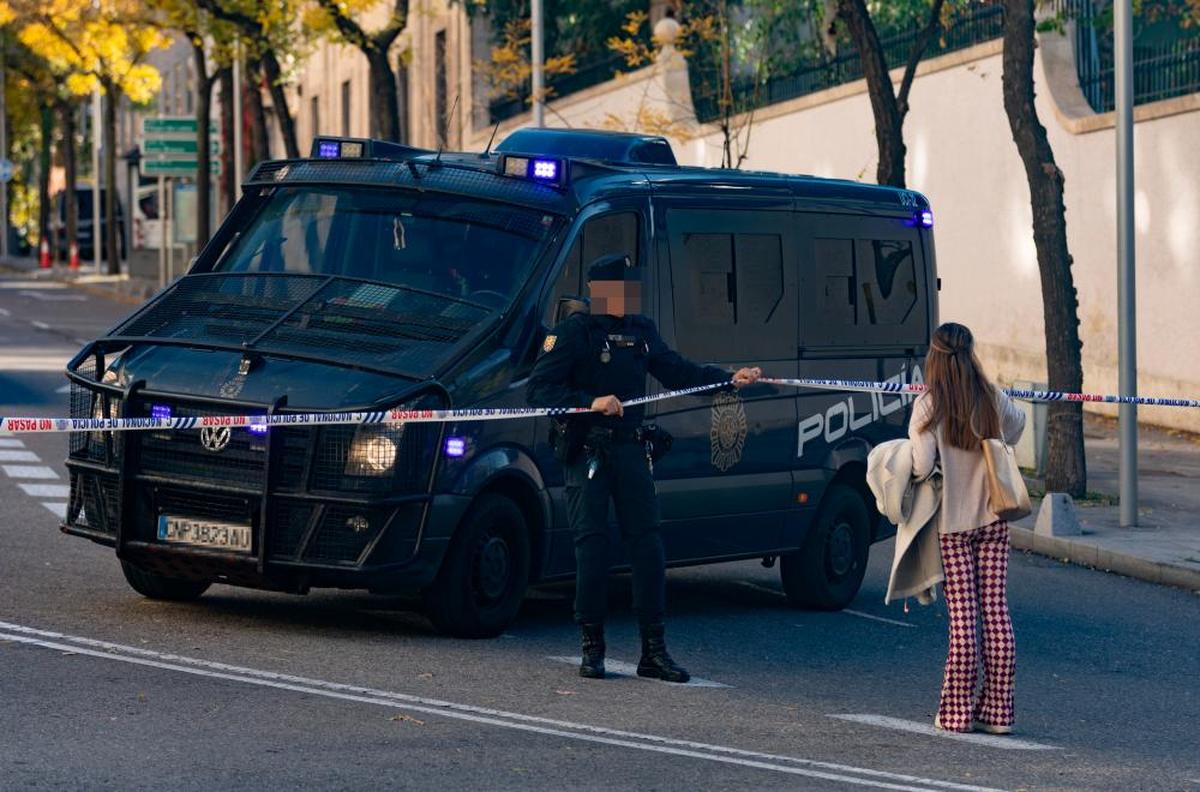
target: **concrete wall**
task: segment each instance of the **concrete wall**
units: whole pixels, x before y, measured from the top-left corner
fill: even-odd
[[[974,329],[990,372],[1000,381],[1045,380],[1044,327],[1028,188],[1002,105],[999,40],[925,62],[911,91],[912,110],[905,124],[908,184],[928,196],[934,209],[938,264],[943,281],[941,319],[963,321]],[[1138,107],[1136,137],[1139,384],[1144,395],[1200,397],[1200,161],[1200,95]],[[1037,108],[1065,177],[1068,231],[1080,304],[1086,391],[1116,393],[1115,139],[1111,115],[1093,115],[1079,96],[1068,39],[1053,33],[1041,39],[1037,65]],[[864,83],[857,82],[764,109],[754,118],[746,168],[873,181],[877,159],[870,106]],[[556,101],[547,115],[548,125],[613,126],[613,118],[629,122],[645,102],[680,119],[672,129],[677,156],[689,164],[719,165],[722,138],[711,129],[690,125],[681,110],[678,74],[655,67]],[[1142,421],[1200,432],[1200,409],[1141,408]],[[465,142],[480,148],[490,130],[479,130]],[[505,124],[509,129],[529,123],[525,116]],[[1116,413],[1108,405],[1088,405],[1097,412]]]

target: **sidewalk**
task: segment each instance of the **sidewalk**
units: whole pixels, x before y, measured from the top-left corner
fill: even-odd
[[[1177,586],[1200,592],[1200,436],[1143,425],[1139,431],[1139,527],[1130,529],[1119,528],[1117,423],[1113,419],[1085,414],[1085,445],[1088,469],[1088,488],[1092,496],[1076,504],[1083,532],[1080,536],[1051,537],[1033,533],[1040,499],[1034,501],[1034,515],[1014,524],[1011,541],[1014,548],[1027,550],[1077,564],[1110,571],[1155,583]]]
[[[1139,527],[1132,529],[1120,529],[1117,501],[1118,485],[1118,456],[1116,422],[1108,418],[1084,414],[1089,493],[1094,495],[1076,504],[1084,534],[1059,538],[1033,533],[1041,497],[1034,498],[1034,515],[1013,524],[1012,547],[1090,567],[1094,567],[1152,582],[1200,591],[1200,436],[1145,426],[1141,427],[1139,441]],[[129,304],[141,304],[158,291],[158,281],[143,277],[96,275],[88,267],[76,272],[59,267],[41,271],[33,258],[0,259],[0,270],[33,273],[49,279],[64,281],[90,293]]]
[[[78,270],[71,270],[60,264],[48,269],[39,268],[37,259],[32,257],[10,257],[0,260],[0,272],[7,271],[34,275],[41,278],[66,282],[88,293],[132,305],[140,305],[159,291],[158,281],[149,277],[131,276],[126,272],[119,275],[96,274],[90,261]],[[136,251],[134,259],[126,265],[138,274],[147,269],[141,259],[141,251]]]

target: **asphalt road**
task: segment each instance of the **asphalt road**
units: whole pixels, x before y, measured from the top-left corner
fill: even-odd
[[[669,575],[669,644],[677,658],[709,684],[675,686],[624,676],[602,682],[580,680],[566,658],[578,650],[567,585],[533,591],[511,631],[495,641],[462,641],[440,637],[403,602],[351,592],[323,592],[297,597],[215,586],[195,604],[175,605],[144,600],[126,586],[111,550],[58,533],[56,514],[65,504],[65,437],[0,437],[0,789],[474,788],[479,789],[1027,789],[1200,790],[1200,596],[1018,554],[1011,561],[1011,595],[1018,646],[1018,733],[1012,737],[948,736],[931,730],[945,649],[944,609],[882,605],[891,544],[877,545],[863,590],[850,611],[831,614],[791,610],[780,595],[777,571],[747,562],[675,571]],[[105,328],[129,309],[75,292],[0,276],[0,414],[57,415],[65,408],[60,367],[86,337]],[[636,663],[637,642],[626,578],[614,578],[611,658]]]

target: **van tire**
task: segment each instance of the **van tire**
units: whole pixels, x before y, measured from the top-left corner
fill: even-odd
[[[839,610],[850,604],[857,595],[864,576],[869,554],[870,538],[870,513],[860,493],[850,486],[834,485],[827,492],[800,551],[782,555],[780,567],[782,584],[789,601],[793,606],[819,610]]]
[[[424,595],[425,613],[439,632],[459,638],[489,638],[501,634],[515,619],[526,591],[530,569],[530,541],[528,528],[523,512],[510,498],[490,492],[481,496],[471,508],[456,532],[434,582]]]
[[[126,561],[121,561],[122,570],[129,585],[140,594],[150,599],[182,602],[195,600],[205,593],[211,585],[211,581],[199,581],[167,577],[148,572]]]

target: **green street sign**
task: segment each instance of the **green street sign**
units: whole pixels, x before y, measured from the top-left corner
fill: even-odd
[[[195,177],[197,172],[197,164],[195,159],[150,159],[141,161],[142,175],[149,176],[180,177]],[[209,169],[212,174],[220,174],[220,159],[211,159]]]
[[[193,135],[197,132],[198,125],[195,117],[183,116],[169,116],[165,117],[146,117],[142,119],[142,130],[144,137],[189,133]],[[217,128],[215,122],[210,122],[210,132],[215,133]]]
[[[182,138],[175,139],[159,138],[147,138],[144,142],[144,151],[145,155],[160,154],[188,154],[195,155],[198,150],[197,141],[194,137],[190,139]],[[210,139],[210,151],[214,154],[220,153],[220,142],[215,139]]]

